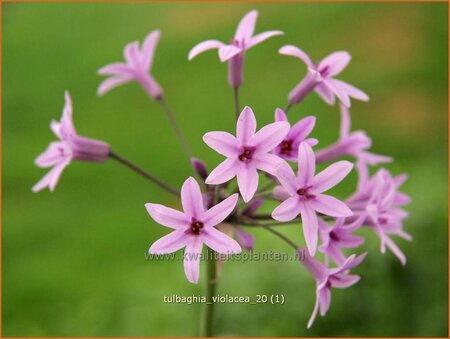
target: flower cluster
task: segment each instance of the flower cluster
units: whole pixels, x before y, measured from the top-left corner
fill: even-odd
[[[243,66],[247,50],[271,37],[284,34],[280,31],[270,31],[254,35],[258,11],[250,11],[240,22],[234,36],[228,45],[216,40],[207,40],[196,45],[188,54],[188,60],[209,49],[217,49],[221,62],[228,62],[228,82],[233,89],[236,120],[235,134],[225,131],[210,131],[203,136],[204,143],[225,158],[210,172],[202,160],[193,157],[173,114],[164,98],[163,90],[150,73],[155,50],[160,34],[158,30],[151,32],[140,47],[138,42],[129,43],[124,50],[125,63],[112,63],[100,69],[97,73],[111,77],[102,82],[97,90],[99,96],[116,87],[135,80],[165,111],[189,159],[197,179],[189,176],[183,184],[180,192],[112,151],[107,143],[78,136],[72,122],[72,104],[68,92],[61,122],[51,122],[51,128],[60,141],[51,143],[47,150],[36,159],[36,165],[54,168],[32,188],[36,192],[47,186],[53,190],[63,169],[73,160],[101,162],[111,158],[128,167],[170,193],[181,197],[183,212],[158,204],[148,202],[145,206],[152,220],[172,230],[169,234],[154,242],[149,249],[150,254],[172,253],[184,248],[184,269],[187,279],[193,283],[199,282],[200,256],[204,245],[211,250],[226,256],[245,250],[253,250],[255,238],[247,229],[258,228],[267,230],[301,253],[301,262],[316,282],[316,304],[307,327],[312,325],[318,311],[323,317],[330,307],[332,288],[348,288],[359,281],[359,277],[350,272],[364,260],[366,253],[355,254],[366,239],[356,234],[361,227],[369,227],[380,238],[382,254],[388,247],[404,265],[407,258],[393,240],[394,235],[410,241],[412,237],[403,230],[403,222],[408,214],[403,208],[411,199],[399,190],[407,175],[394,176],[384,167],[370,175],[370,167],[390,162],[392,158],[370,152],[372,141],[363,131],[351,131],[350,107],[352,99],[366,101],[370,98],[358,88],[336,78],[350,62],[350,54],[344,51],[334,52],[316,63],[300,48],[290,45],[280,47],[279,54],[297,57],[307,65],[307,73],[289,94],[286,109],[275,108],[274,122],[257,129],[257,117],[250,106],[239,107],[238,93],[243,81]],[[334,105],[337,101],[341,116],[340,136],[335,143],[318,149],[319,140],[310,136],[316,126],[316,118],[312,116],[303,117],[294,123],[288,113],[294,105],[300,104],[311,92],[316,92],[327,104]],[[357,190],[346,199],[338,199],[326,192],[344,180],[354,168],[358,176]],[[306,245],[306,250],[278,231],[278,225],[294,224]],[[267,214],[260,213],[269,199],[278,201],[277,206]],[[321,171],[316,171],[316,165],[323,163],[328,165]],[[232,186],[235,177],[237,188]]]

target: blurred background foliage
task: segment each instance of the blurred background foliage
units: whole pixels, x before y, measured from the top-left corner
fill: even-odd
[[[447,3],[151,3],[19,3],[3,5],[3,132],[3,272],[2,311],[3,336],[197,336],[200,305],[163,304],[163,295],[199,295],[202,287],[186,282],[181,262],[145,261],[144,254],[152,242],[168,232],[149,218],[143,204],[152,201],[179,207],[180,202],[111,160],[103,165],[75,163],[65,171],[55,193],[31,194],[31,186],[46,172],[33,166],[33,160],[54,138],[48,127],[51,119],[60,118],[65,88],[73,95],[75,124],[81,134],[109,141],[114,149],[178,188],[191,171],[161,109],[135,83],[121,87],[98,99],[95,90],[101,80],[95,71],[106,63],[122,60],[122,47],[131,40],[141,40],[155,27],[163,30],[153,69],[194,151],[213,168],[221,158],[202,143],[201,136],[209,130],[235,130],[231,91],[226,82],[226,68],[211,51],[188,64],[187,53],[193,45],[208,38],[229,41],[239,20],[249,9],[260,9],[257,32],[275,28],[287,33],[254,48],[247,54],[244,85],[241,92],[242,104],[252,106],[261,125],[272,121],[275,106],[285,107],[287,93],[305,73],[305,66],[297,60],[276,54],[279,47],[287,43],[300,46],[316,60],[335,50],[349,50],[354,60],[340,77],[365,90],[371,97],[370,103],[353,103],[353,129],[365,129],[373,139],[375,152],[394,156],[396,161],[387,167],[394,173],[408,172],[409,178],[403,189],[413,198],[405,228],[415,237],[413,243],[397,240],[409,259],[404,268],[392,254],[380,255],[378,238],[369,230],[363,230],[369,255],[358,271],[363,280],[349,290],[334,290],[331,309],[325,318],[318,318],[310,332],[305,328],[314,304],[314,281],[298,262],[230,262],[225,265],[218,293],[231,295],[284,294],[287,302],[283,306],[234,304],[217,305],[215,326],[217,336],[447,336],[447,249],[447,78]],[[339,119],[337,107],[329,107],[314,94],[290,112],[292,121],[310,113],[318,118],[314,134],[324,146],[337,138]],[[291,251],[287,246],[263,230],[255,230],[256,251]],[[343,198],[355,188],[354,174],[333,192]],[[297,225],[282,229],[299,243],[303,240]]]

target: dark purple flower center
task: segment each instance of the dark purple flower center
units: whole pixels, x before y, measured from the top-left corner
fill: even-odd
[[[193,220],[191,223],[191,232],[196,235],[199,235],[204,226],[205,225],[201,222],[196,220]]]
[[[280,145],[280,153],[283,154],[289,154],[292,150],[292,141],[290,140],[284,140]]]
[[[302,188],[298,189],[296,193],[301,197],[303,198],[310,199],[316,197],[312,194],[308,193],[308,189],[311,187],[304,187],[306,188]]]
[[[325,66],[324,68],[320,70],[320,73],[322,77],[327,77],[329,73],[329,66]]]
[[[244,162],[248,162],[251,161],[254,149],[249,147],[244,147],[240,155],[238,156],[240,161]]]
[[[327,289],[331,289],[332,285],[330,281],[329,280],[325,283],[327,284],[325,285]]]
[[[329,233],[329,237],[335,241],[339,241],[339,238],[334,231],[333,231]]]
[[[381,225],[383,225],[387,224],[388,221],[387,218],[383,217],[379,217],[381,218],[378,218],[378,220]]]

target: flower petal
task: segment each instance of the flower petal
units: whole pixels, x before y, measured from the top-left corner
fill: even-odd
[[[149,250],[149,254],[161,254],[172,253],[184,247],[191,241],[194,236],[186,234],[184,230],[176,230],[162,237],[152,244]]]
[[[287,121],[288,123],[288,119],[286,114],[282,109],[278,108],[276,108],[275,113],[275,121],[278,122],[283,121]]]
[[[190,217],[199,220],[203,217],[205,210],[203,202],[203,197],[199,186],[195,179],[190,176],[183,184],[181,192],[181,199],[184,211],[188,218]]]
[[[153,220],[162,225],[173,229],[177,229],[182,228],[186,226],[191,222],[185,214],[179,211],[159,204],[148,203],[144,205]]]
[[[57,165],[50,170],[41,180],[32,187],[32,192],[37,192],[45,188],[46,187],[48,187],[51,192],[53,192],[58,181],[64,169],[70,162],[70,160],[69,160]]]
[[[258,11],[254,10],[253,10],[249,12],[241,19],[241,20],[238,25],[235,35],[235,39],[238,40],[247,40],[251,38],[253,34],[258,14]]]
[[[127,62],[132,68],[136,68],[139,69],[140,67],[140,59],[139,46],[139,42],[135,41],[126,45],[124,49],[124,57]]]
[[[239,145],[240,147],[238,140],[234,136],[229,133],[225,132],[218,131],[216,132],[208,132],[203,136],[203,140],[209,147],[213,149],[217,152],[223,155],[228,157],[237,156],[239,153]]]
[[[242,111],[238,119],[236,128],[237,132],[236,136],[238,140],[242,146],[249,146],[252,138],[255,133],[256,129],[256,119],[254,113],[250,107],[246,106]]]
[[[280,183],[290,196],[291,195],[296,195],[296,191],[298,190],[298,181],[291,167],[285,162],[283,162],[280,166],[275,175]]]
[[[237,176],[237,181],[240,192],[243,198],[244,202],[247,202],[251,200],[257,190],[259,178],[256,168],[251,164],[247,164],[241,163],[238,169]]]
[[[207,184],[211,184],[215,185],[224,183],[230,180],[236,176],[238,167],[238,160],[234,158],[228,158],[218,165],[209,175],[204,182]]]
[[[225,44],[217,40],[207,40],[198,44],[191,49],[188,56],[188,60],[191,60],[199,54],[212,49],[217,49],[221,47],[225,46]]]
[[[283,160],[279,157],[273,154],[265,153],[263,154],[255,154],[253,157],[252,162],[255,167],[260,170],[267,173],[272,175],[276,175],[279,169],[283,162]]]
[[[238,243],[243,247],[249,251],[252,251],[254,245],[255,239],[254,235],[246,231],[240,227],[235,227],[235,234],[237,238]]]
[[[331,216],[336,217],[347,217],[353,215],[353,213],[346,204],[339,200],[331,196],[323,194],[317,194],[314,199],[309,199],[308,202],[311,207],[312,208],[320,213]]]
[[[117,62],[119,63],[114,63],[106,65],[99,69],[97,72],[98,75],[120,75],[118,76],[125,75],[131,75],[133,74],[133,70],[125,63],[121,63]]]
[[[314,67],[313,63],[308,55],[303,51],[297,47],[292,45],[286,45],[279,49],[279,53],[285,55],[293,56],[296,57],[301,60],[309,67]]]
[[[121,75],[123,76],[112,77],[105,80],[101,83],[97,91],[97,95],[100,96],[104,95],[107,92],[123,84],[130,82],[133,78],[134,77],[127,75],[128,76]]]
[[[333,288],[339,288],[341,289],[350,287],[355,284],[361,279],[358,275],[340,274],[339,274],[336,280],[336,276],[332,277],[330,277],[330,281],[332,284]]]
[[[281,35],[285,34],[284,33],[284,32],[276,30],[272,31],[269,31],[261,33],[258,34],[252,37],[251,36],[250,43],[244,47],[247,49],[252,47],[274,36]]]
[[[293,196],[291,197],[290,197],[284,201],[277,207],[275,209],[272,213],[272,217],[276,220],[283,222],[290,221],[297,217],[299,214],[301,210],[299,198],[298,196]]]
[[[353,164],[348,161],[338,161],[329,166],[318,174],[312,179],[312,190],[317,193],[323,192],[333,187],[343,180],[349,173],[353,169]]]
[[[314,210],[309,205],[309,199],[308,202],[302,202],[300,205],[300,211],[303,227],[303,231],[308,250],[310,255],[314,256],[317,248],[318,236],[318,221],[317,216]]]
[[[308,116],[300,120],[294,125],[292,127],[288,135],[290,137],[299,142],[304,141],[309,134],[310,134],[313,129],[315,125],[316,119],[314,116]]]
[[[349,97],[347,93],[343,90],[339,83],[334,79],[330,78],[331,79],[327,79],[323,80],[322,84],[324,85],[335,94],[338,99],[346,106],[349,107],[351,106],[351,102]]]
[[[319,83],[314,89],[319,96],[328,104],[330,105],[334,105],[335,101],[335,96],[331,90],[324,84],[323,83]]]
[[[277,146],[281,143],[288,133],[291,125],[287,122],[275,122],[265,126],[258,131],[251,139],[250,143],[256,148],[254,152],[261,153],[266,153],[271,151]]]
[[[338,74],[347,66],[351,59],[351,55],[345,51],[339,51],[330,54],[321,61],[318,66],[318,70],[322,70],[327,67],[328,69],[328,74],[330,78]]]
[[[239,253],[242,251],[240,245],[233,239],[224,233],[222,233],[213,227],[204,230],[201,235],[202,241],[209,247],[215,251],[221,254],[225,254],[229,255],[230,254]]]
[[[219,224],[227,218],[234,209],[238,200],[239,196],[237,193],[230,196],[216,205],[206,211],[202,220],[206,227],[211,227],[215,226]]]
[[[225,45],[221,47],[220,47],[218,51],[220,61],[223,62],[230,60],[233,57],[242,52],[242,49],[238,47],[231,45]]]
[[[343,81],[336,79],[334,79],[334,83],[339,84],[339,87],[343,89],[347,94],[349,96],[358,100],[363,101],[368,101],[369,97],[366,93],[359,89]]]
[[[192,241],[187,244],[184,254],[184,268],[185,274],[190,283],[198,283],[199,278],[200,260],[201,253],[203,245],[199,237],[194,237]]]
[[[315,156],[310,145],[306,142],[302,142],[299,147],[298,164],[298,172],[299,184],[301,187],[305,187],[311,184],[314,177],[315,169]]]
[[[161,33],[159,30],[155,30],[148,34],[143,43],[142,50],[142,61],[143,67],[146,71],[147,70],[151,69],[155,51],[156,47],[157,44],[160,38]]]
[[[319,297],[320,313],[321,316],[324,316],[328,310],[330,306],[331,302],[331,291],[330,289],[325,287],[326,288],[321,288],[318,293],[319,293]]]

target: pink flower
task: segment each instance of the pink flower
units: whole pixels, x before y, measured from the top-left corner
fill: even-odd
[[[323,59],[316,64],[313,63],[308,55],[297,47],[290,45],[285,45],[279,51],[280,54],[293,56],[303,61],[308,68],[308,74],[289,94],[288,99],[290,104],[298,104],[308,94],[313,90],[328,104],[333,105],[336,97],[345,105],[349,108],[351,104],[350,97],[363,101],[368,101],[369,97],[364,92],[345,82],[335,79],[334,76],[338,75],[349,63],[351,58],[350,53],[343,51],[334,52]]]
[[[242,82],[244,57],[247,50],[273,36],[284,34],[282,31],[269,31],[255,35],[253,35],[258,14],[257,10],[253,10],[245,15],[243,19],[240,22],[234,37],[229,45],[223,43],[217,40],[207,40],[200,43],[193,47],[189,53],[188,57],[189,61],[199,54],[212,49],[218,49],[219,58],[223,62],[228,61],[229,63],[228,80],[230,85],[235,88],[240,86]]]
[[[316,121],[316,118],[312,116],[308,116],[300,120],[294,125],[291,128],[289,132],[282,142],[275,148],[274,153],[284,159],[297,162],[298,158],[298,148],[301,142],[306,141],[310,146],[314,146],[318,144],[318,140],[314,138],[307,138],[313,129]],[[278,108],[275,111],[275,121],[289,121],[284,111]]]
[[[163,90],[153,77],[149,72],[152,66],[155,49],[160,37],[160,31],[156,30],[148,34],[140,50],[138,41],[127,44],[124,49],[124,53],[125,63],[115,63],[109,64],[101,68],[98,72],[99,75],[112,76],[102,82],[98,89],[98,95],[100,96],[116,87],[134,80],[138,82],[152,99],[160,99],[163,94]]]
[[[336,264],[341,265],[345,262],[346,258],[341,248],[356,248],[363,244],[365,240],[365,238],[354,235],[353,232],[360,228],[364,220],[364,217],[358,217],[352,223],[345,224],[345,218],[338,218],[333,226],[329,226],[326,222],[319,218],[319,232],[322,243],[319,247],[319,251],[325,255],[325,261],[327,264],[330,257]]]
[[[380,238],[381,242],[381,251],[384,255],[387,246],[400,261],[404,266],[406,263],[406,257],[399,247],[394,243],[390,237],[393,234],[411,242],[412,236],[403,230],[403,221],[409,214],[401,207],[410,203],[410,197],[403,193],[398,191],[398,189],[406,179],[406,175],[401,175],[397,177],[393,177],[387,170],[381,169],[371,178],[366,182],[362,183],[357,193],[350,197],[346,202],[354,211],[356,215],[365,217],[364,224],[372,227]]]
[[[109,155],[110,149],[109,145],[104,142],[84,137],[78,135],[75,129],[72,118],[72,100],[67,90],[65,93],[65,104],[60,122],[52,120],[50,127],[53,132],[59,139],[60,141],[52,142],[45,151],[36,158],[35,163],[38,167],[46,168],[47,167],[53,167],[38,183],[33,186],[32,191],[37,192],[47,187],[53,191],[65,167],[69,165],[72,160],[78,160],[88,162],[102,162],[107,160]]]
[[[392,161],[391,157],[375,154],[367,151],[372,145],[372,140],[362,131],[357,131],[350,133],[351,129],[351,122],[350,113],[347,107],[341,104],[340,106],[341,118],[340,136],[338,141],[330,146],[318,151],[316,154],[316,159],[318,163],[329,161],[344,156],[351,156],[363,160],[366,164],[375,165]]]
[[[272,216],[276,220],[284,222],[292,220],[300,214],[302,221],[305,240],[310,254],[314,256],[316,250],[318,237],[318,220],[316,212],[335,217],[347,217],[353,214],[346,204],[331,196],[322,193],[334,186],[344,179],[351,170],[353,166],[349,161],[341,161],[334,163],[315,176],[315,156],[311,148],[306,142],[302,142],[299,147],[298,164],[298,176],[296,176],[290,167],[285,162],[285,166],[280,167],[277,173],[277,177],[284,190],[286,199],[273,211]]]
[[[310,256],[301,249],[299,250],[302,258],[303,258],[302,263],[308,271],[309,271],[316,281],[316,300],[313,312],[308,322],[307,328],[311,327],[319,310],[321,317],[325,315],[329,308],[331,303],[331,288],[348,288],[355,284],[360,280],[359,276],[349,274],[349,271],[361,263],[364,259],[367,253],[362,254],[357,257],[355,255],[351,255],[343,264],[336,268],[328,268],[315,258]]]
[[[206,180],[205,183],[215,185],[224,183],[236,177],[240,192],[245,202],[248,202],[253,196],[257,190],[259,178],[257,171],[258,169],[273,175],[283,160],[275,155],[269,153],[283,140],[289,131],[289,123],[285,122],[275,122],[264,127],[256,133],[256,118],[251,108],[247,106],[243,110],[238,118],[236,130],[236,137],[226,132],[212,132],[206,133],[203,137],[204,142],[210,147],[227,158],[212,171]]]
[[[198,184],[191,176],[184,183],[182,187],[181,194],[182,205],[184,211],[182,212],[157,204],[147,203],[145,206],[148,212],[153,219],[160,224],[175,230],[153,243],[149,250],[150,254],[160,254],[171,253],[185,247],[184,258],[184,268],[187,279],[192,283],[197,283],[199,278],[199,271],[200,257],[203,245],[204,244],[220,254],[230,254],[242,252],[237,242],[214,227],[223,222],[235,208],[238,198],[238,194],[233,194],[218,204],[208,209],[205,208],[203,197]]]

